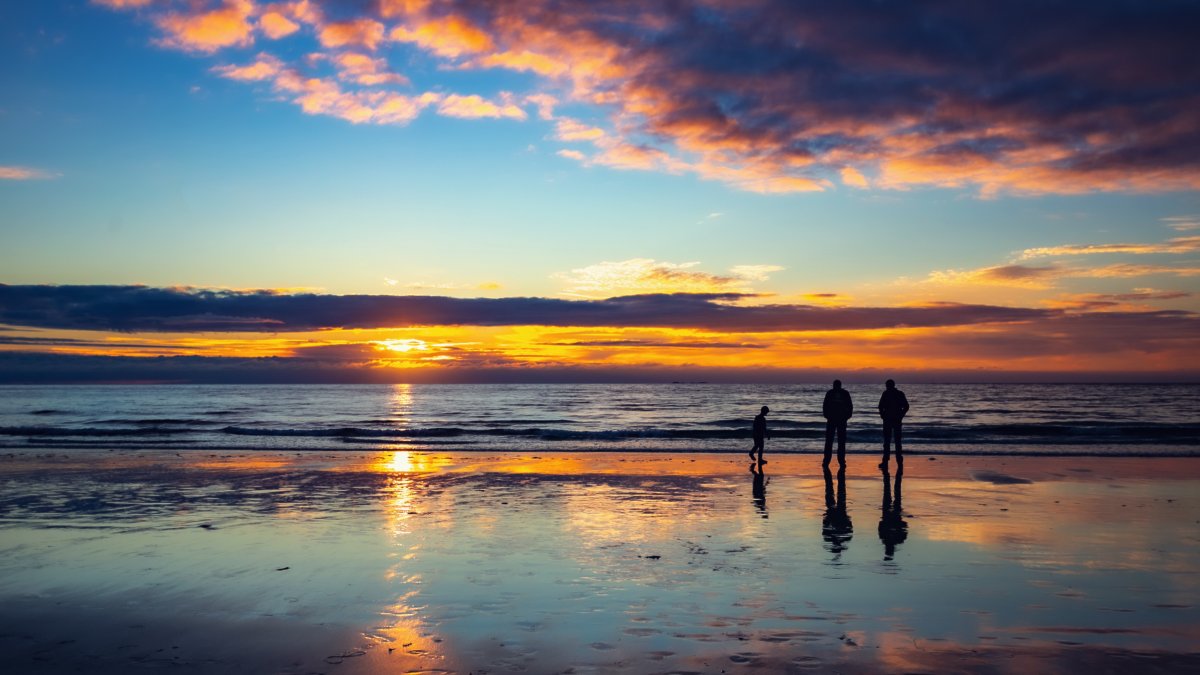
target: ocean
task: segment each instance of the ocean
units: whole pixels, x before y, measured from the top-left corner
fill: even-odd
[[[770,405],[768,453],[820,453],[823,449],[822,398],[829,385],[629,384],[534,384],[526,385],[172,385],[0,386],[0,449],[116,448],[238,450],[425,450],[551,452],[560,451],[746,452],[750,446],[750,424],[760,405]],[[914,454],[996,455],[1200,456],[1200,384],[902,384],[912,406],[904,428],[906,452]],[[849,453],[877,453],[882,432],[876,409],[882,385],[847,384],[857,410],[849,425]]]

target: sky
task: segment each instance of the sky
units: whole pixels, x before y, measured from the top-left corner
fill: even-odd
[[[691,2],[416,0],[67,0],[0,4],[0,382],[162,382],[781,381],[868,380],[1200,381],[1200,52],[1200,5],[1194,2],[918,3],[695,0]]]

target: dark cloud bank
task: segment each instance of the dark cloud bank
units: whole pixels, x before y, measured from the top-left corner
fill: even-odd
[[[951,304],[898,308],[830,308],[799,305],[735,306],[720,303],[742,297],[735,294],[659,294],[585,301],[538,298],[468,299],[427,296],[348,296],[154,288],[139,286],[0,286],[0,323],[30,328],[172,333],[305,331],[332,328],[378,328],[429,325],[503,326],[507,325],[678,328],[749,332],[806,331],[992,325],[1003,329],[984,333],[937,333],[925,336],[919,346],[899,336],[879,346],[900,353],[912,348],[969,353],[1002,367],[1006,359],[1101,354],[1137,350],[1147,353],[1187,353],[1200,334],[1197,314],[1182,311],[1090,312]],[[0,342],[30,350],[0,352],[0,382],[374,382],[410,381],[471,382],[781,381],[823,381],[835,374],[821,369],[611,366],[525,363],[489,352],[466,352],[436,368],[404,372],[363,366],[374,357],[364,345],[340,345],[299,349],[293,357],[245,358],[190,356],[130,357],[46,353],[37,347],[88,346],[92,341],[58,337],[9,336]],[[908,381],[1157,380],[1194,381],[1200,378],[1193,365],[1182,364],[1179,372],[1146,374],[1130,363],[1131,371],[1057,374],[979,370],[905,372]],[[654,340],[612,340],[572,343],[580,346],[631,348],[669,346]],[[758,343],[700,341],[679,346],[759,349]],[[836,375],[874,381],[881,373],[843,370]]]
[[[797,305],[736,306],[722,303],[748,297],[740,294],[649,294],[589,301],[536,298],[467,299],[435,296],[280,294],[271,292],[150,288],[141,286],[30,286],[0,285],[0,323],[43,328],[151,332],[290,332],[337,328],[384,328],[426,325],[457,326],[541,325],[546,326],[690,328],[723,331],[845,330],[900,327],[929,327],[1032,320],[1052,316],[1052,311],[983,305],[945,304],[923,307],[860,308],[832,308]]]

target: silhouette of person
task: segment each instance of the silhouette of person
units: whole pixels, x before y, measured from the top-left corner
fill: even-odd
[[[753,502],[755,507],[761,514],[764,519],[768,518],[766,506],[766,486],[768,481],[762,468],[761,464],[751,464],[750,471],[754,475],[752,488]]]
[[[841,380],[834,380],[833,388],[826,392],[823,404],[823,415],[827,420],[826,424],[823,466],[828,467],[831,457],[834,436],[835,432],[837,437],[839,466],[845,467],[846,434],[847,420],[853,415],[853,405],[849,392],[842,388]]]
[[[825,493],[826,509],[822,523],[822,535],[828,546],[828,550],[835,555],[833,560],[837,561],[851,539],[853,532],[853,526],[846,509],[845,469],[839,469],[837,476],[837,492],[835,497],[832,475],[827,465],[823,470],[825,483]]]
[[[903,465],[902,444],[902,421],[909,410],[909,404],[904,392],[896,388],[894,380],[888,379],[885,384],[885,389],[880,398],[878,406],[879,413],[883,423],[883,451],[882,460],[878,467],[887,470],[890,453],[890,447],[893,437],[895,443],[898,472]]]
[[[897,546],[906,540],[908,532],[908,524],[902,519],[902,500],[901,495],[903,471],[902,465],[897,471],[895,478],[894,501],[891,492],[890,476],[885,468],[883,475],[883,498],[881,512],[881,517],[878,527],[879,538],[884,545],[884,560],[892,561]]]
[[[765,439],[767,435],[766,416],[769,412],[768,406],[762,406],[759,414],[754,418],[752,431],[753,435],[754,443],[749,455],[752,460],[756,459],[755,453],[757,450],[757,460],[760,464],[766,463],[763,458],[763,454]]]

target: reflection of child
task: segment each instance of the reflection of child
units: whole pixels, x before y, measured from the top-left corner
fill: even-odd
[[[763,406],[759,414],[754,419],[752,433],[753,433],[754,445],[749,454],[752,460],[756,459],[760,463],[766,463],[763,459],[763,454],[765,439],[767,435],[766,422],[765,416],[769,411],[768,406]]]

